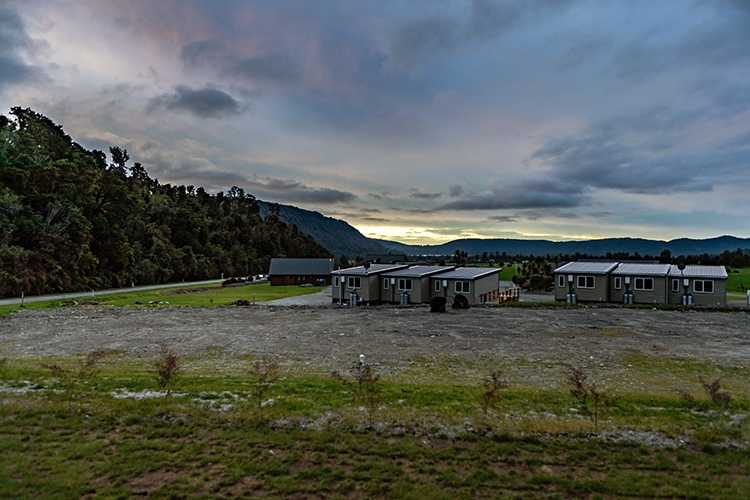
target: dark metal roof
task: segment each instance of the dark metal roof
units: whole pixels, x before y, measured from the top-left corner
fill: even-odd
[[[494,273],[499,275],[501,269],[497,268],[464,267],[462,267],[435,275],[434,278],[445,279],[449,279],[474,280]]]
[[[390,271],[382,274],[385,277],[404,277],[419,278],[454,269],[454,266],[430,266],[420,265],[394,271]]]
[[[372,263],[386,264],[390,264],[404,262],[408,262],[408,257],[404,254],[367,254],[364,259]]]
[[[665,276],[670,273],[670,264],[646,263],[621,263],[616,269],[612,271],[611,275],[645,276]]]
[[[336,275],[348,276],[352,275],[355,276],[364,276],[383,273],[392,270],[396,270],[408,267],[404,265],[382,264],[371,264],[368,270],[363,267],[365,266],[360,266],[338,270],[332,272],[331,274]]]
[[[571,262],[554,270],[554,273],[559,274],[563,273],[578,274],[599,274],[603,275],[607,274],[618,266],[618,262],[582,262]]]
[[[271,261],[268,274],[271,276],[286,275],[329,275],[333,269],[333,259],[305,258],[273,258]]]
[[[679,270],[678,266],[672,265],[669,272],[670,276],[683,276],[689,278],[704,278],[727,279],[728,275],[724,266],[693,265],[684,267],[686,268],[682,271]]]

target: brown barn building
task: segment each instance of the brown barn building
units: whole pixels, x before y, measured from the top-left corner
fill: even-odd
[[[333,259],[307,258],[272,258],[269,269],[269,279],[271,286],[312,284],[313,285],[320,284],[331,285],[331,272],[333,269]]]

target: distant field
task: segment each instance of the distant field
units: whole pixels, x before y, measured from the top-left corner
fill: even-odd
[[[215,286],[207,287],[196,286],[192,287],[179,287],[164,289],[99,296],[92,298],[85,298],[71,299],[79,302],[92,301],[99,305],[124,307],[135,306],[147,306],[152,302],[162,307],[167,305],[174,306],[208,307],[231,304],[239,300],[244,300],[261,302],[293,296],[315,293],[322,289],[318,287],[278,286],[272,287],[267,283],[262,284],[228,287]],[[60,304],[68,301],[53,300],[25,304],[24,309],[47,309],[60,307]],[[0,306],[0,318],[7,316],[9,313],[21,309],[19,305]],[[191,292],[189,293],[174,293],[176,292]]]
[[[515,270],[516,272],[515,266],[511,267],[503,267],[501,273],[500,271],[500,275],[499,280],[504,281],[512,281],[513,276],[517,275],[516,274]]]
[[[731,268],[727,267],[728,278],[727,285],[727,293],[739,293],[743,294],[747,292],[748,288],[750,288],[750,267],[740,268]]]

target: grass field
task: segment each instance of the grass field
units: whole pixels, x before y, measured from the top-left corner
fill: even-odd
[[[511,266],[513,267],[503,267],[500,273],[499,280],[502,281],[512,281],[513,276],[517,275],[516,274],[516,270],[515,266]]]
[[[267,498],[616,498],[620,497],[747,498],[750,494],[750,453],[725,446],[726,441],[748,442],[748,402],[745,380],[727,388],[739,391],[724,410],[717,409],[704,393],[694,392],[695,402],[666,391],[618,393],[600,416],[599,431],[656,434],[669,442],[664,448],[626,440],[617,443],[596,437],[594,423],[566,390],[545,390],[512,382],[486,414],[481,410],[482,381],[471,384],[451,382],[415,368],[409,380],[380,380],[375,383],[374,427],[368,430],[364,399],[356,399],[356,386],[346,386],[311,369],[282,367],[277,383],[263,386],[261,409],[255,404],[257,381],[246,373],[253,360],[223,360],[218,353],[182,361],[182,371],[168,385],[175,392],[168,398],[155,381],[151,362],[115,353],[102,360],[100,373],[73,380],[41,368],[39,362],[56,363],[75,375],[80,360],[7,360],[0,368],[0,498],[122,498],[145,495],[155,498],[225,498],[239,496]],[[665,370],[691,372],[697,367],[684,365],[684,360],[634,360],[648,378]],[[691,446],[669,445],[684,437]]]
[[[224,287],[219,286],[203,287],[179,287],[164,289],[98,296],[94,298],[80,298],[74,300],[81,301],[91,300],[104,306],[117,306],[121,307],[138,306],[146,306],[163,307],[168,305],[179,306],[206,307],[231,304],[239,300],[244,300],[261,302],[299,295],[319,292],[321,287],[277,286],[272,287],[267,283],[240,286]],[[46,309],[60,307],[61,300],[26,303],[24,309]],[[0,306],[0,318],[7,316],[9,313],[21,309],[20,305]],[[177,291],[191,293],[173,293]]]
[[[750,287],[750,267],[740,268],[731,268],[727,267],[728,278],[727,283],[727,293],[734,293],[745,294]]]

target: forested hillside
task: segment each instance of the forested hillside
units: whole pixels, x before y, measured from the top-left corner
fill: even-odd
[[[273,216],[260,218],[257,200],[238,187],[214,196],[199,188],[161,184],[138,163],[130,165],[127,151],[112,147],[110,164],[102,151],[88,151],[76,143],[49,119],[28,109],[12,108],[9,118],[0,114],[0,297],[83,290],[175,281],[216,278],[223,272],[226,276],[265,272],[272,257],[331,257],[330,253],[311,238]]]
[[[294,224],[303,232],[310,235],[318,242],[337,256],[344,254],[354,257],[369,254],[384,254],[388,251],[380,242],[366,237],[345,221],[325,216],[320,213],[288,205],[270,203],[259,200],[260,214],[264,217],[269,214],[273,213],[280,219],[288,224]]]

